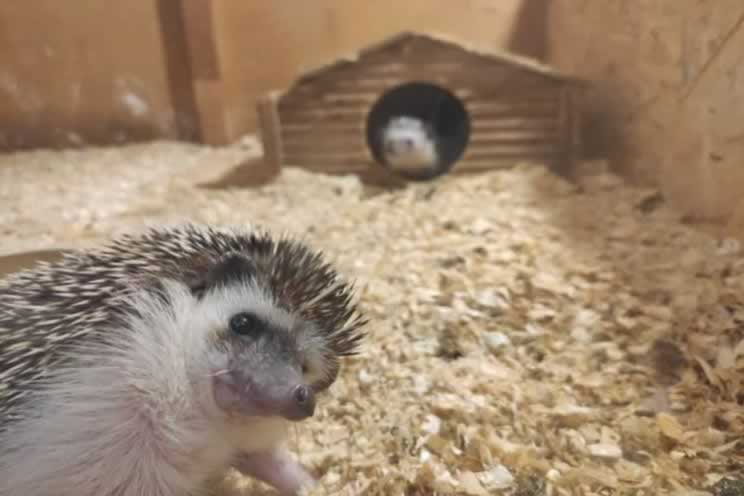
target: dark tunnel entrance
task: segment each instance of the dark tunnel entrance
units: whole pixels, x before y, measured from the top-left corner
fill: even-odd
[[[449,91],[435,84],[420,82],[413,82],[397,86],[382,94],[372,107],[368,115],[366,127],[367,143],[375,160],[382,165],[391,168],[385,156],[382,138],[385,127],[392,118],[405,116],[419,119],[429,126],[436,144],[438,159],[437,163],[422,171],[413,171],[401,169],[393,169],[396,173],[411,180],[427,180],[448,173],[456,161],[460,159],[466,150],[469,141],[471,125],[468,113],[462,101]]]

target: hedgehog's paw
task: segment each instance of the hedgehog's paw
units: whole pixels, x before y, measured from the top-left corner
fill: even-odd
[[[286,451],[278,450],[247,453],[240,455],[234,467],[245,475],[258,479],[274,487],[283,496],[299,496],[302,490],[310,489],[315,486],[316,480],[305,468],[291,457]]]

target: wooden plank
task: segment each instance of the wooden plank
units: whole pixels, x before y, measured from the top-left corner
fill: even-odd
[[[222,110],[224,103],[224,93],[221,81],[210,81],[198,80],[194,82],[198,104],[201,142],[211,145],[226,145],[230,141],[226,124]]]
[[[350,161],[339,163],[330,163],[322,161],[315,161],[311,159],[307,159],[292,162],[288,161],[284,162],[286,167],[300,167],[307,170],[315,172],[320,172],[332,174],[338,174],[343,173],[347,174],[362,173],[367,171],[376,166],[373,162],[368,160],[358,161]]]
[[[289,137],[282,134],[282,145],[285,150],[320,150],[361,149],[366,148],[366,139],[361,135],[353,137],[331,134],[311,138]]]
[[[496,119],[488,119],[484,118],[471,122],[471,133],[518,129],[551,132],[555,132],[558,128],[558,123],[555,116],[549,116],[523,117],[511,117]]]
[[[372,161],[371,153],[367,149],[361,150],[354,149],[350,150],[336,150],[308,151],[288,153],[285,149],[284,164],[312,162],[329,164],[329,166]],[[521,146],[523,147],[514,146],[480,150],[467,150],[461,160],[475,160],[480,161],[510,159],[520,159],[534,157],[554,156],[556,152],[555,146]]]
[[[539,156],[538,154],[533,156],[525,157],[514,156],[516,157],[503,157],[491,159],[470,159],[458,161],[454,166],[451,171],[455,173],[474,172],[482,172],[486,171],[512,167],[524,162],[543,164],[548,164],[552,159],[552,155]]]
[[[330,163],[344,163],[350,161],[368,161],[373,160],[370,153],[366,148],[358,149],[326,150],[314,150],[288,151],[285,147],[284,152],[284,160],[287,164],[293,161],[311,161],[322,162],[327,161]]]
[[[178,117],[175,122],[178,138],[189,141],[200,141],[202,137],[196,93],[192,76],[193,72],[182,7],[182,3],[171,0],[158,0],[156,5],[159,23],[171,104],[174,112]]]
[[[536,117],[507,117],[499,119],[478,119],[471,122],[471,136],[479,134],[487,134],[491,132],[530,131],[551,134],[557,132],[558,124],[554,116],[538,116]],[[339,123],[331,120],[320,123],[310,122],[287,123],[283,120],[282,129],[282,135],[288,139],[307,137],[311,139],[320,138],[331,135],[342,137],[366,136],[366,122],[362,120],[346,123]]]
[[[498,156],[503,154],[522,153],[532,153],[553,152],[558,149],[558,145],[552,140],[525,140],[523,141],[513,141],[471,142],[467,149],[466,156]],[[354,143],[346,143],[326,144],[310,142],[283,142],[283,153],[288,156],[334,157],[339,156],[365,156],[370,153],[366,143],[361,141]]]
[[[331,122],[346,125],[366,122],[366,110],[357,108],[346,108],[330,109],[318,108],[300,111],[279,111],[279,115],[283,124],[317,125]]]
[[[166,54],[170,53],[169,81],[174,101],[174,110],[182,126],[191,126],[188,132],[201,142],[214,145],[226,144],[228,139],[223,110],[223,90],[220,78],[220,71],[212,24],[212,4],[210,0],[159,0],[158,6],[164,43],[169,45],[173,42],[173,46],[166,46]]]
[[[462,158],[463,160],[478,159],[496,159],[504,157],[538,156],[549,155],[555,155],[558,150],[555,145],[545,144],[543,145],[526,145],[522,146],[514,145],[510,146],[486,147],[481,147],[477,149],[467,149]]]
[[[285,167],[300,167],[307,170],[335,174],[356,174],[369,172],[374,169],[393,176],[395,175],[393,171],[389,171],[370,160],[324,161],[309,158],[303,159],[298,158],[285,161]],[[521,163],[527,162],[541,164],[549,164],[553,157],[552,155],[535,155],[526,156],[509,156],[495,157],[488,159],[463,159],[454,164],[450,172],[455,174],[493,170],[513,167]]]
[[[556,128],[551,129],[547,129],[531,127],[513,127],[509,128],[505,127],[497,130],[484,130],[480,128],[471,131],[470,138],[471,142],[478,140],[498,142],[505,142],[526,140],[539,139],[552,139],[560,135]]]
[[[476,108],[472,108],[468,107],[468,112],[472,120],[478,122],[482,120],[489,120],[494,121],[503,119],[536,117],[539,118],[547,118],[555,116],[558,109],[554,106],[524,105],[526,106],[508,105],[493,105],[491,106],[483,106]]]
[[[540,133],[529,134],[525,133],[512,133],[510,134],[497,134],[479,135],[471,136],[468,144],[468,148],[485,148],[516,144],[535,146],[545,145],[556,146],[560,137],[558,133],[551,135]]]
[[[321,124],[307,124],[303,123],[295,124],[289,124],[283,123],[281,128],[282,136],[288,139],[293,138],[301,138],[306,137],[310,139],[317,137],[323,137],[328,135],[354,137],[357,136],[364,136],[366,131],[363,123],[341,124],[337,124],[333,122],[328,122]]]
[[[553,165],[558,173],[562,175],[570,174],[574,167],[574,128],[575,124],[574,120],[572,94],[571,88],[563,88],[561,95],[559,111],[559,123],[560,127],[559,152]]]
[[[284,142],[283,147],[283,153],[287,156],[329,157],[353,155],[354,156],[365,156],[370,153],[365,143],[361,142],[347,145],[341,144],[333,146],[311,143],[288,143]]]
[[[264,164],[270,174],[274,175],[278,174],[281,170],[283,159],[283,151],[279,118],[274,99],[267,97],[263,97],[257,103],[257,115],[261,134],[260,138],[263,146],[263,156]]]
[[[370,108],[389,89],[382,86],[373,90],[356,90],[350,93],[334,92],[311,98],[297,99],[290,102],[282,100],[279,104],[280,112],[294,112],[315,111],[319,109]],[[524,88],[514,92],[499,92],[495,90],[491,93],[483,91],[472,91],[468,89],[461,88],[454,90],[454,94],[465,106],[481,106],[495,104],[534,105],[557,105],[559,97],[553,93],[530,91]]]
[[[473,125],[497,126],[496,121],[507,120],[514,122],[521,120],[525,122],[533,121],[540,125],[555,118],[559,109],[557,100],[545,98],[525,100],[485,100],[479,99],[465,102],[467,111],[473,121]],[[365,105],[349,105],[341,103],[334,105],[317,105],[298,106],[279,110],[283,124],[298,129],[304,127],[331,124],[341,127],[356,126],[360,127],[365,125],[369,107]]]
[[[379,77],[361,77],[345,80],[333,80],[322,86],[307,89],[303,94],[292,93],[283,98],[290,102],[296,102],[305,99],[316,99],[328,94],[336,94],[374,92],[381,93],[397,86],[413,82],[418,82],[436,85],[454,91],[462,88],[493,95],[527,93],[525,92],[549,94],[555,91],[536,85],[531,85],[519,79],[505,79],[491,78],[486,75],[473,76],[453,75],[449,76],[427,71],[426,72],[401,74],[397,75],[383,75]]]
[[[221,73],[218,53],[215,40],[213,22],[213,0],[181,0],[186,35],[190,54],[193,78],[199,80],[215,80],[220,79]]]

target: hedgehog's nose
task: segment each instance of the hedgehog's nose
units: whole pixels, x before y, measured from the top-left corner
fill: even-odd
[[[313,391],[310,387],[303,385],[297,385],[292,393],[293,402],[287,417],[291,420],[302,420],[313,416],[315,408],[315,396]]]

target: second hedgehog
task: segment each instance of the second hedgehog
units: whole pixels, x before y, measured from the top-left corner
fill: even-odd
[[[318,254],[299,242],[259,232],[186,225],[153,229],[139,236],[126,236],[97,251],[74,253],[57,263],[45,264],[0,281],[0,496],[182,496],[200,493],[207,481],[233,468],[275,486],[283,495],[292,495],[314,482],[310,474],[280,447],[290,423],[313,416],[316,397],[337,379],[340,358],[357,353],[365,322],[353,301],[352,285],[340,280],[335,270]]]

